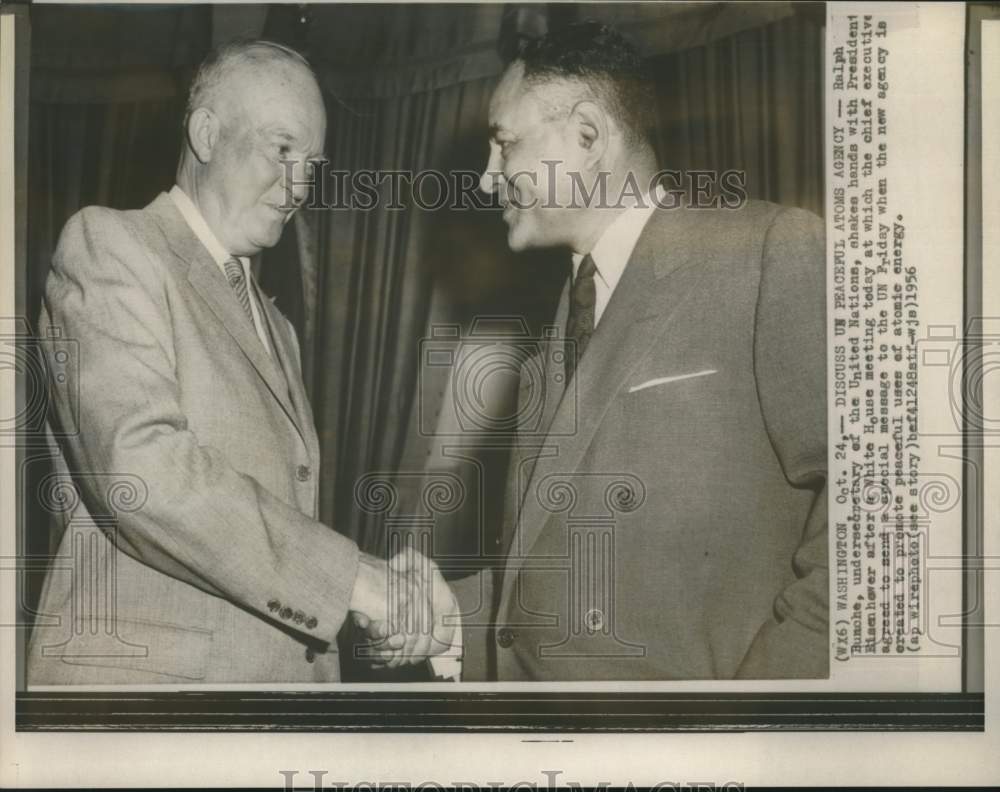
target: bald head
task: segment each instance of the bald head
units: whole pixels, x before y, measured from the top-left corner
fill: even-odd
[[[227,44],[211,55],[201,66],[190,89],[185,125],[185,145],[178,171],[178,183],[199,209],[220,241],[232,255],[251,255],[278,242],[282,228],[306,196],[313,163],[322,158],[326,120],[322,94],[312,70],[301,55],[281,45],[260,41]]]
[[[244,83],[248,80],[259,80],[273,70],[281,70],[288,75],[299,74],[303,83],[316,82],[311,67],[301,54],[281,44],[262,40],[239,40],[222,45],[211,53],[201,64],[189,88],[186,115],[190,114],[199,107],[218,107],[225,99],[235,85]]]

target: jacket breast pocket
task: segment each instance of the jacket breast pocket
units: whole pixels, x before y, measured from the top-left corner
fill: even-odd
[[[119,617],[99,624],[101,628],[114,626],[113,630],[99,629],[96,635],[85,626],[83,634],[74,634],[70,640],[62,645],[42,648],[42,655],[57,656],[67,664],[111,668],[192,680],[205,679],[213,633],[207,630],[141,619]]]
[[[705,436],[720,431],[726,420],[724,415],[729,398],[726,390],[729,385],[724,377],[711,366],[686,368],[680,373],[634,377],[621,396],[622,411],[625,424],[626,458],[633,462],[664,464],[678,450],[700,443]]]

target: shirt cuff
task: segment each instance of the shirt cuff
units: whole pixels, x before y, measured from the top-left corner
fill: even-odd
[[[463,640],[461,623],[457,623],[452,644],[444,653],[431,657],[429,663],[432,674],[436,680],[461,682],[463,649]]]

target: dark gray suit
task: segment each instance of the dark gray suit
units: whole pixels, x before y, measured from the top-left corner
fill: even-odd
[[[546,395],[540,435],[522,431],[512,464],[507,499],[507,555],[505,568],[460,582],[456,587],[464,614],[465,679],[558,680],[824,677],[828,674],[827,467],[824,229],[820,220],[807,212],[753,202],[738,211],[657,210],[647,223],[567,392],[556,379],[562,367],[551,359],[526,363],[544,372]],[[555,324],[565,326],[568,288],[560,303]]]

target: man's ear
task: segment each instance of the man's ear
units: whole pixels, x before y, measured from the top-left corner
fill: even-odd
[[[217,115],[207,108],[198,108],[191,113],[187,120],[186,131],[189,145],[198,160],[202,163],[206,163],[210,161],[220,134],[220,121]]]
[[[577,103],[572,110],[570,116],[570,122],[579,145],[586,150],[585,158],[587,165],[595,165],[602,161],[607,150],[609,142],[609,124],[606,112],[596,103],[592,101],[586,100]]]

